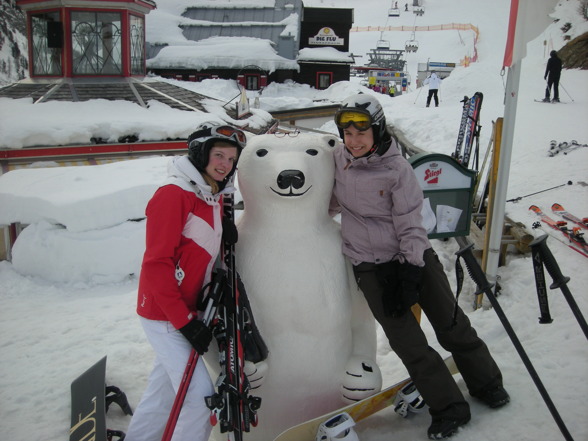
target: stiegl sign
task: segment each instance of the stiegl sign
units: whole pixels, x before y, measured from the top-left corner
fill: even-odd
[[[423,219],[423,226],[427,231],[429,238],[442,238],[468,235],[471,224],[473,192],[476,176],[476,172],[468,169],[449,156],[435,153],[431,154],[421,153],[410,157],[409,159],[424,196],[423,208],[421,212]]]
[[[445,162],[440,162],[434,161],[420,163],[414,170],[417,177],[423,190],[469,188],[471,182],[471,178],[463,174],[456,168]]]

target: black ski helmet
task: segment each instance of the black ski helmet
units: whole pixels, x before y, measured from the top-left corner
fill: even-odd
[[[246,137],[243,131],[237,128],[227,125],[221,125],[216,122],[206,122],[199,125],[195,131],[189,136],[187,141],[188,149],[188,157],[197,170],[204,172],[209,161],[209,154],[213,144],[217,141],[222,141],[228,143],[237,147],[238,155],[240,155],[242,150],[246,144]],[[236,168],[234,167],[227,177],[231,177]]]
[[[389,138],[386,128],[386,121],[382,106],[378,100],[370,94],[359,93],[350,96],[343,100],[338,113],[345,110],[356,110],[369,113],[371,120],[371,126],[373,130],[374,144],[379,147],[381,144]],[[338,127],[339,134],[342,139],[344,138],[342,127]]]

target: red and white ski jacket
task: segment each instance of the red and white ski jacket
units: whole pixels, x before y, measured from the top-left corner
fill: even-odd
[[[137,313],[146,319],[170,321],[176,329],[183,327],[195,316],[197,310],[196,303],[202,287],[211,280],[211,273],[220,250],[222,230],[221,222],[222,204],[221,195],[236,191],[231,182],[218,194],[213,195],[210,188],[186,156],[172,158],[168,165],[168,177],[164,184],[157,190],[147,205],[146,248],[143,259],[139,283]]]

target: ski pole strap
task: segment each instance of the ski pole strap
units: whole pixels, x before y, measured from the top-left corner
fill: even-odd
[[[532,260],[539,305],[541,315],[539,318],[539,323],[543,324],[552,322],[553,321],[550,315],[547,292],[546,287],[544,270],[543,266],[543,262],[539,248],[535,246],[532,249]]]

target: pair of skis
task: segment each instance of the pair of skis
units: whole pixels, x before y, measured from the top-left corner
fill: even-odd
[[[242,297],[245,293],[239,289],[237,272],[235,268],[234,244],[225,243],[223,245],[223,260],[226,271],[225,295],[217,319],[212,329],[218,343],[221,372],[216,384],[217,392],[206,399],[207,405],[211,410],[211,421],[213,425],[220,424],[221,433],[230,432],[230,441],[243,441],[243,432],[249,432],[252,426],[257,426],[257,411],[261,404],[261,398],[248,395],[251,388],[248,379],[244,371],[246,330],[252,323],[252,315],[248,305]],[[234,222],[234,201],[232,195],[224,195],[223,200],[224,217]]]
[[[550,148],[548,152],[548,157],[552,157],[556,155],[561,152],[565,155],[572,151],[582,147],[588,147],[588,144],[580,144],[575,140],[568,142],[564,141],[559,143],[555,140],[550,141]]]
[[[538,215],[541,221],[553,229],[561,232],[568,240],[566,244],[572,249],[588,258],[588,245],[583,236],[583,230],[588,229],[588,218],[581,219],[569,212],[560,204],[554,203],[551,208],[553,212],[564,220],[556,220],[547,215],[537,205],[531,205],[529,209]],[[568,227],[568,221],[575,225],[571,228]],[[534,228],[539,225],[534,224]]]
[[[455,150],[452,156],[459,162],[466,167],[468,167],[471,155],[474,139],[479,139],[480,129],[481,127],[479,123],[483,94],[477,91],[470,99],[466,95],[462,101],[463,105],[462,115]]]

